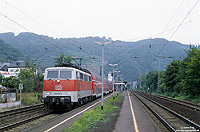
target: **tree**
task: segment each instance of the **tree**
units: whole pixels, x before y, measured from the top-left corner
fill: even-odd
[[[200,86],[200,49],[199,51],[196,47],[192,47],[190,51],[188,51],[187,61],[185,61],[186,67],[187,68],[185,72],[185,77],[182,81],[183,87],[186,94],[187,95],[194,97],[199,97],[200,95],[200,88],[199,90]]]
[[[23,85],[24,89],[23,87],[23,92],[33,92],[34,90],[34,69],[21,69],[19,75],[18,76],[20,80]]]
[[[175,92],[180,93],[180,87],[174,87],[176,86],[178,82],[180,82],[179,74],[180,64],[180,60],[177,61],[173,60],[170,65],[167,65],[165,73],[164,81],[167,89],[167,92],[172,92],[177,91]]]
[[[139,87],[140,85],[139,89],[143,90],[147,90],[147,79],[145,78],[147,78],[145,74],[143,74],[140,79],[139,82]]]
[[[0,85],[2,85],[8,88],[18,88],[19,83],[19,79],[18,78],[13,76],[5,78],[0,75]]]
[[[150,92],[152,92],[156,91],[158,87],[157,88],[158,76],[158,72],[156,71],[150,71],[147,75],[147,87],[148,87]]]
[[[57,66],[58,65],[62,65],[64,63],[72,63],[70,62],[74,59],[70,56],[66,57],[65,56],[64,54],[61,54],[60,57],[55,58],[56,62],[55,60]]]

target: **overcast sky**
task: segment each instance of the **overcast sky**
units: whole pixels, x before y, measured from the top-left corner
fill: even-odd
[[[37,34],[41,34],[56,38],[82,37],[93,36],[98,36],[100,37],[105,36],[106,38],[110,37],[114,40],[136,41],[149,38],[164,38],[177,41],[187,44],[196,44],[200,43],[200,1],[195,7],[184,22],[171,39],[170,38],[180,24],[198,0],[0,0],[0,13],[4,15],[26,28],[26,30],[1,15],[0,16],[0,33],[9,32],[13,32],[17,34],[21,32],[33,32]],[[32,20],[14,8],[18,9],[33,19]],[[40,24],[36,23],[35,21],[39,22]]]

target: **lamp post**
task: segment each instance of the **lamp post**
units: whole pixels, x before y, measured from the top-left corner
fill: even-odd
[[[114,94],[114,66],[117,66],[119,64],[108,64],[113,67],[113,99],[115,99]]]
[[[95,44],[102,45],[102,93],[101,104],[101,108],[103,111],[103,98],[104,84],[104,45],[107,45],[112,43],[110,42],[105,42],[103,43],[99,42],[95,42]]]

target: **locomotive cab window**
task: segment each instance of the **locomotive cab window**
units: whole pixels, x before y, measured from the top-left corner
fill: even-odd
[[[89,81],[91,82],[92,81],[92,77],[90,75],[89,77]]]
[[[60,71],[60,79],[71,79],[72,77],[72,72],[70,71]]]
[[[84,81],[89,81],[89,76],[85,74],[84,75]]]
[[[80,79],[83,80],[83,73],[80,73]]]
[[[79,72],[76,72],[76,79],[80,80],[78,79],[80,79]]]
[[[58,71],[48,71],[47,78],[49,79],[53,79],[51,78],[57,79],[58,77]]]

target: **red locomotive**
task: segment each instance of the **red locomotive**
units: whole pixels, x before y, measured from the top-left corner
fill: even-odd
[[[101,96],[102,83],[101,78],[100,76],[94,74],[80,68],[70,67],[51,67],[53,68],[48,68],[45,70],[44,79],[43,94],[44,104],[49,108],[55,110],[65,110],[71,108],[72,106],[79,105],[83,105],[83,104],[91,101],[95,98],[97,98]],[[106,94],[110,92],[112,92],[112,83],[105,79],[104,80],[104,94]]]

